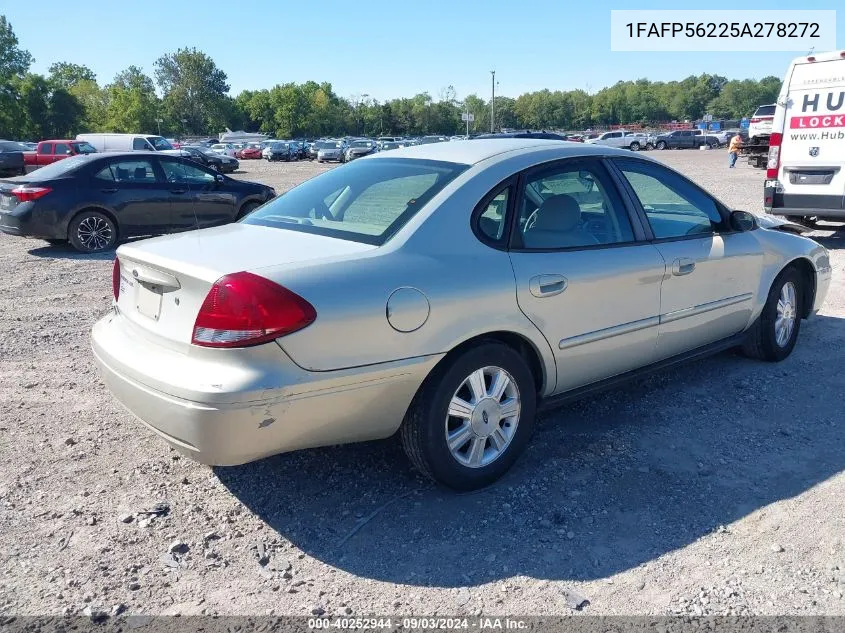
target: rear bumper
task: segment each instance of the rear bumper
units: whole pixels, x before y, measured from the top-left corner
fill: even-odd
[[[170,445],[199,462],[214,465],[237,465],[278,453],[311,447],[376,439],[390,436],[397,430],[417,389],[441,356],[430,356],[360,368],[325,372],[308,372],[295,365],[276,343],[240,350],[210,350],[194,347],[184,354],[149,341],[113,311],[96,323],[92,331],[92,350],[103,379],[119,402]]]
[[[67,239],[67,222],[58,220],[53,213],[47,213],[48,218],[42,217],[46,215],[29,208],[23,208],[26,204],[30,206],[34,203],[22,203],[10,213],[0,211],[0,232],[15,236],[48,239]]]
[[[825,195],[787,194],[780,192],[773,186],[764,186],[764,209],[770,214],[780,216],[798,216],[809,217],[813,216],[824,219],[845,220],[845,195]]]

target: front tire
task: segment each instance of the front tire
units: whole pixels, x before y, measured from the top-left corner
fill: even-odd
[[[469,349],[453,359],[446,366],[436,369],[425,381],[413,400],[400,429],[400,435],[404,450],[415,467],[429,478],[449,488],[465,491],[478,489],[491,484],[508,470],[526,447],[534,426],[536,411],[536,386],[529,367],[524,358],[510,347],[498,342],[488,342]]]
[[[664,150],[668,147],[667,146],[666,142],[662,141],[658,141],[655,146],[657,150]]]
[[[640,143],[635,141],[630,144],[630,150],[633,151],[640,151],[641,148]]]
[[[780,273],[770,289],[765,306],[760,316],[748,332],[748,337],[743,346],[743,352],[749,357],[772,362],[782,361],[790,355],[797,341],[801,323],[804,289],[801,275],[795,268],[790,266]]]
[[[117,228],[111,218],[100,212],[91,210],[79,213],[69,224],[68,238],[73,247],[84,253],[93,253],[105,251],[111,249],[116,245],[118,235]]]

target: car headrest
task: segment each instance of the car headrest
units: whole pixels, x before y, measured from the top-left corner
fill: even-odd
[[[146,174],[147,172],[145,167],[138,167],[134,169],[134,179],[138,180],[142,180],[146,179]]]
[[[538,209],[534,229],[544,231],[553,231],[564,232],[574,230],[579,224],[581,212],[579,204],[575,198],[566,194],[558,194],[546,199]]]

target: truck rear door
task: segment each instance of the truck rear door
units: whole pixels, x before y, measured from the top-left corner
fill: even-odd
[[[789,90],[785,105],[783,132],[778,176],[779,186],[774,196],[773,211],[777,213],[777,208],[797,210],[792,215],[800,215],[835,218],[845,218],[845,59],[837,55],[833,60],[796,63],[789,79]]]

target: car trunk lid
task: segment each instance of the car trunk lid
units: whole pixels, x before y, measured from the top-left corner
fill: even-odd
[[[118,310],[143,335],[174,349],[189,350],[196,317],[213,284],[224,275],[245,271],[260,275],[261,268],[290,266],[297,267],[307,263],[354,256],[377,247],[366,244],[279,228],[237,223],[224,226],[161,237],[121,246],[116,254],[120,260]]]

